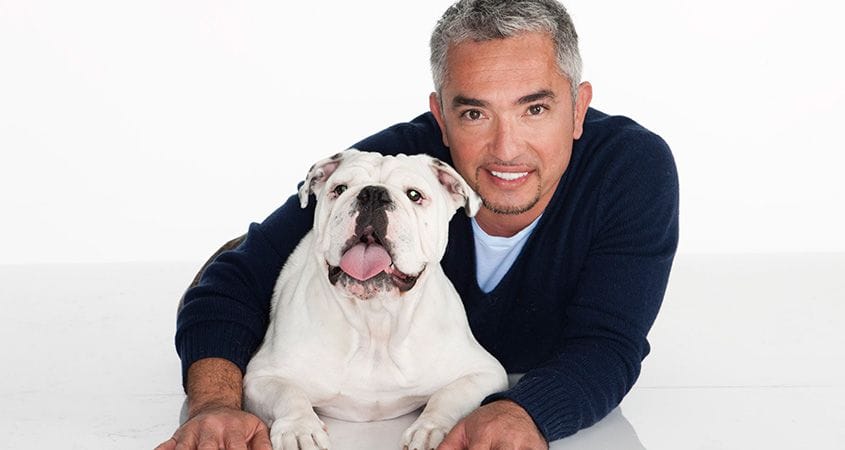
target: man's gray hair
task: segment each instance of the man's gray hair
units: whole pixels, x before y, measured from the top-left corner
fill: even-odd
[[[440,95],[441,90],[448,75],[446,62],[449,46],[468,40],[479,42],[510,37],[527,32],[547,32],[554,42],[559,70],[569,79],[573,96],[575,100],[580,82],[582,64],[578,48],[578,38],[571,19],[565,8],[555,0],[460,0],[446,10],[433,31],[430,42],[431,55],[430,62],[436,92]]]

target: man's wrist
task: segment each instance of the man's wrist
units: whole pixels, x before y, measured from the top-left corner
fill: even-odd
[[[242,409],[243,378],[239,367],[230,361],[220,358],[206,358],[198,360],[191,365],[188,371],[186,391],[188,398],[188,416],[193,417],[202,411],[214,408],[225,408]]]
[[[530,415],[525,408],[516,402],[510,399],[505,398],[503,399],[495,400],[493,403],[504,409],[503,410],[507,413],[524,418],[532,419]]]
[[[537,435],[547,441],[548,440],[539,428],[539,426],[529,412],[521,405],[515,401],[507,398],[502,398],[489,403],[498,405],[503,413],[508,415],[515,419],[518,419],[524,421],[533,425],[533,429],[535,430]]]

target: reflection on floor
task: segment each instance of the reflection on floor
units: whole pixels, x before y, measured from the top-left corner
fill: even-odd
[[[663,309],[651,334],[652,354],[646,359],[640,381],[619,407],[600,423],[551,445],[551,450],[574,449],[841,449],[845,446],[845,335],[838,326],[845,316],[845,254],[778,254],[774,255],[681,255],[677,257]],[[168,437],[177,426],[183,401],[178,362],[173,346],[175,304],[199,264],[155,264],[52,265],[0,266],[0,293],[4,322],[0,330],[0,359],[6,369],[0,381],[0,432],[4,437],[0,448],[150,449]],[[327,419],[335,449],[395,449],[402,430],[414,419],[411,415],[390,421],[360,425]]]

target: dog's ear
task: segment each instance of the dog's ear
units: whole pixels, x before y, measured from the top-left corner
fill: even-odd
[[[324,187],[327,180],[339,166],[348,152],[353,150],[346,150],[348,151],[338,153],[330,157],[317,162],[310,168],[308,173],[304,182],[300,187],[298,193],[301,207],[304,208],[308,205],[310,194],[318,195]]]
[[[467,216],[472,217],[477,213],[482,203],[481,199],[478,195],[455,169],[440,160],[436,158],[432,158],[431,166],[439,182],[447,192],[454,203],[455,209],[463,207]]]

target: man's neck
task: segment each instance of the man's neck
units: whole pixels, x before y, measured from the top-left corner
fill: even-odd
[[[535,205],[535,207],[523,213],[516,215],[496,213],[484,207],[479,210],[475,217],[476,221],[481,229],[487,234],[491,236],[509,237],[515,235],[529,225],[542,214],[543,209]]]

